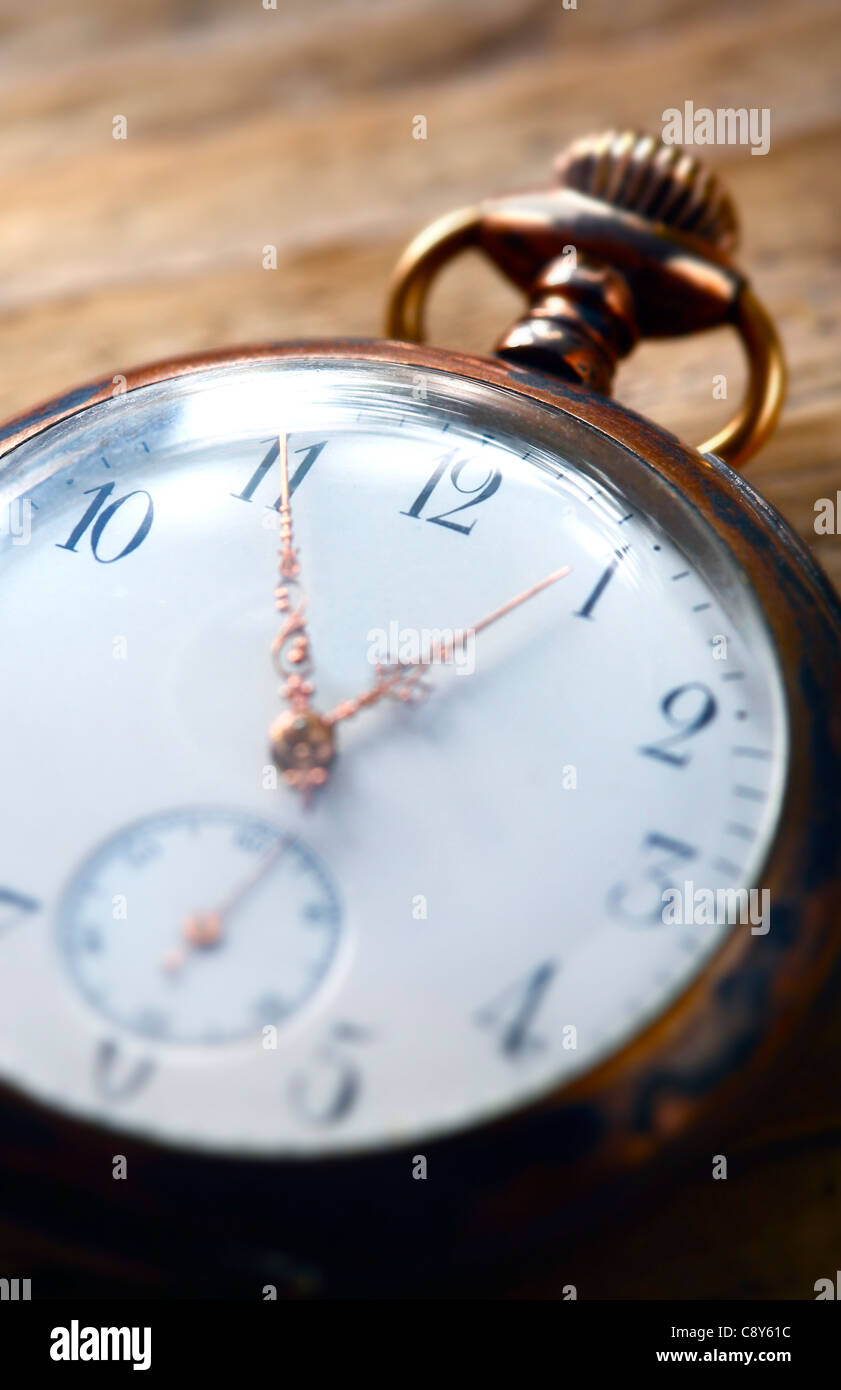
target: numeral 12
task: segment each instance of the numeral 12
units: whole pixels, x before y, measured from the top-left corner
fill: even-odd
[[[422,519],[468,536],[475,525],[475,520],[467,525],[449,520],[449,518],[488,499],[499,489],[503,475],[497,470],[492,469],[481,483],[471,488],[460,486],[459,481],[462,471],[472,460],[466,457],[454,462],[457,450],[452,450],[439,460],[434,471],[410,508],[400,514],[416,519]],[[451,483],[457,492],[471,499],[437,515],[423,518],[422,513],[427,503],[448,469]]]

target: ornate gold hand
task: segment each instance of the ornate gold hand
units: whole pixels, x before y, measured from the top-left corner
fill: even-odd
[[[457,640],[455,636],[447,641],[434,644],[428,661],[407,663],[390,672],[379,667],[374,685],[360,695],[337,706],[324,717],[323,722],[331,728],[337,723],[351,717],[389,695],[404,701],[410,700],[424,672],[431,664],[449,659],[452,655]],[[483,618],[468,631],[475,635],[571,572],[571,566],[565,566],[550,574],[529,589],[515,596]]]
[[[282,682],[279,693],[296,712],[306,711],[310,706],[312,666],[310,643],[306,622],[306,595],[300,583],[300,563],[297,550],[293,543],[293,529],[289,488],[287,438],[285,433],[278,436],[281,479],[280,516],[281,547],[279,551],[279,582],[274,591],[276,609],[284,618],[283,626],[271,644],[272,657]]]
[[[269,736],[273,758],[288,784],[308,798],[314,788],[324,783],[334,752],[333,732],[312,708],[311,697],[313,693],[311,649],[306,620],[306,595],[300,584],[300,562],[294,545],[288,470],[287,435],[283,433],[278,435],[281,476],[279,582],[274,591],[276,607],[285,620],[271,647],[272,657],[281,682],[279,694],[289,705],[289,709],[275,719],[270,727]]]

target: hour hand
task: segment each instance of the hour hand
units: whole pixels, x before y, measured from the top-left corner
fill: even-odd
[[[306,596],[300,582],[301,567],[297,549],[294,545],[288,467],[287,436],[282,432],[278,437],[281,477],[280,512],[281,546],[279,552],[279,580],[274,591],[275,605],[284,622],[270,646],[275,668],[281,680],[279,695],[289,706],[270,726],[269,735],[273,758],[288,784],[307,796],[326,780],[328,768],[333,756],[333,733],[311,707],[311,697],[313,693],[311,649],[306,619]]]
[[[284,432],[278,436],[281,477],[280,520],[281,546],[279,552],[279,579],[274,591],[275,605],[283,620],[282,627],[272,642],[271,649],[275,667],[281,679],[280,694],[296,712],[308,710],[313,691],[311,650],[306,620],[306,595],[300,583],[300,560],[294,543],[289,488],[287,437]]]

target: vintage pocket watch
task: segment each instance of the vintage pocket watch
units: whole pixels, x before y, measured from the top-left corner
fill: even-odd
[[[692,159],[647,137],[610,135],[577,143],[558,163],[553,188],[489,201],[433,224],[405,253],[392,284],[387,340],[281,343],[155,364],[71,391],[2,428],[2,832],[0,836],[0,1028],[5,1223],[31,1244],[35,1289],[152,1288],[169,1293],[372,1290],[497,1258],[586,1208],[587,1194],[650,1161],[791,1033],[827,976],[838,950],[841,616],[829,584],[779,515],[733,471],[773,430],[783,394],[783,361],[772,324],[731,260],[737,224],[728,196]],[[748,394],[736,420],[697,450],[607,399],[614,367],[639,337],[666,337],[726,324],[736,327],[748,352]],[[523,315],[486,358],[421,346],[424,297],[439,267],[465,247],[478,247],[527,297]]]

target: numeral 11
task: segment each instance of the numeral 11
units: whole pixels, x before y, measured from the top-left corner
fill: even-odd
[[[238,500],[249,502],[253,499],[254,494],[269,471],[278,460],[279,452],[279,442],[275,438],[241,493],[230,495]],[[327,440],[294,452],[305,456],[290,475],[289,484],[289,492],[292,496],[324,448]],[[280,496],[273,505],[275,510],[280,510]]]

